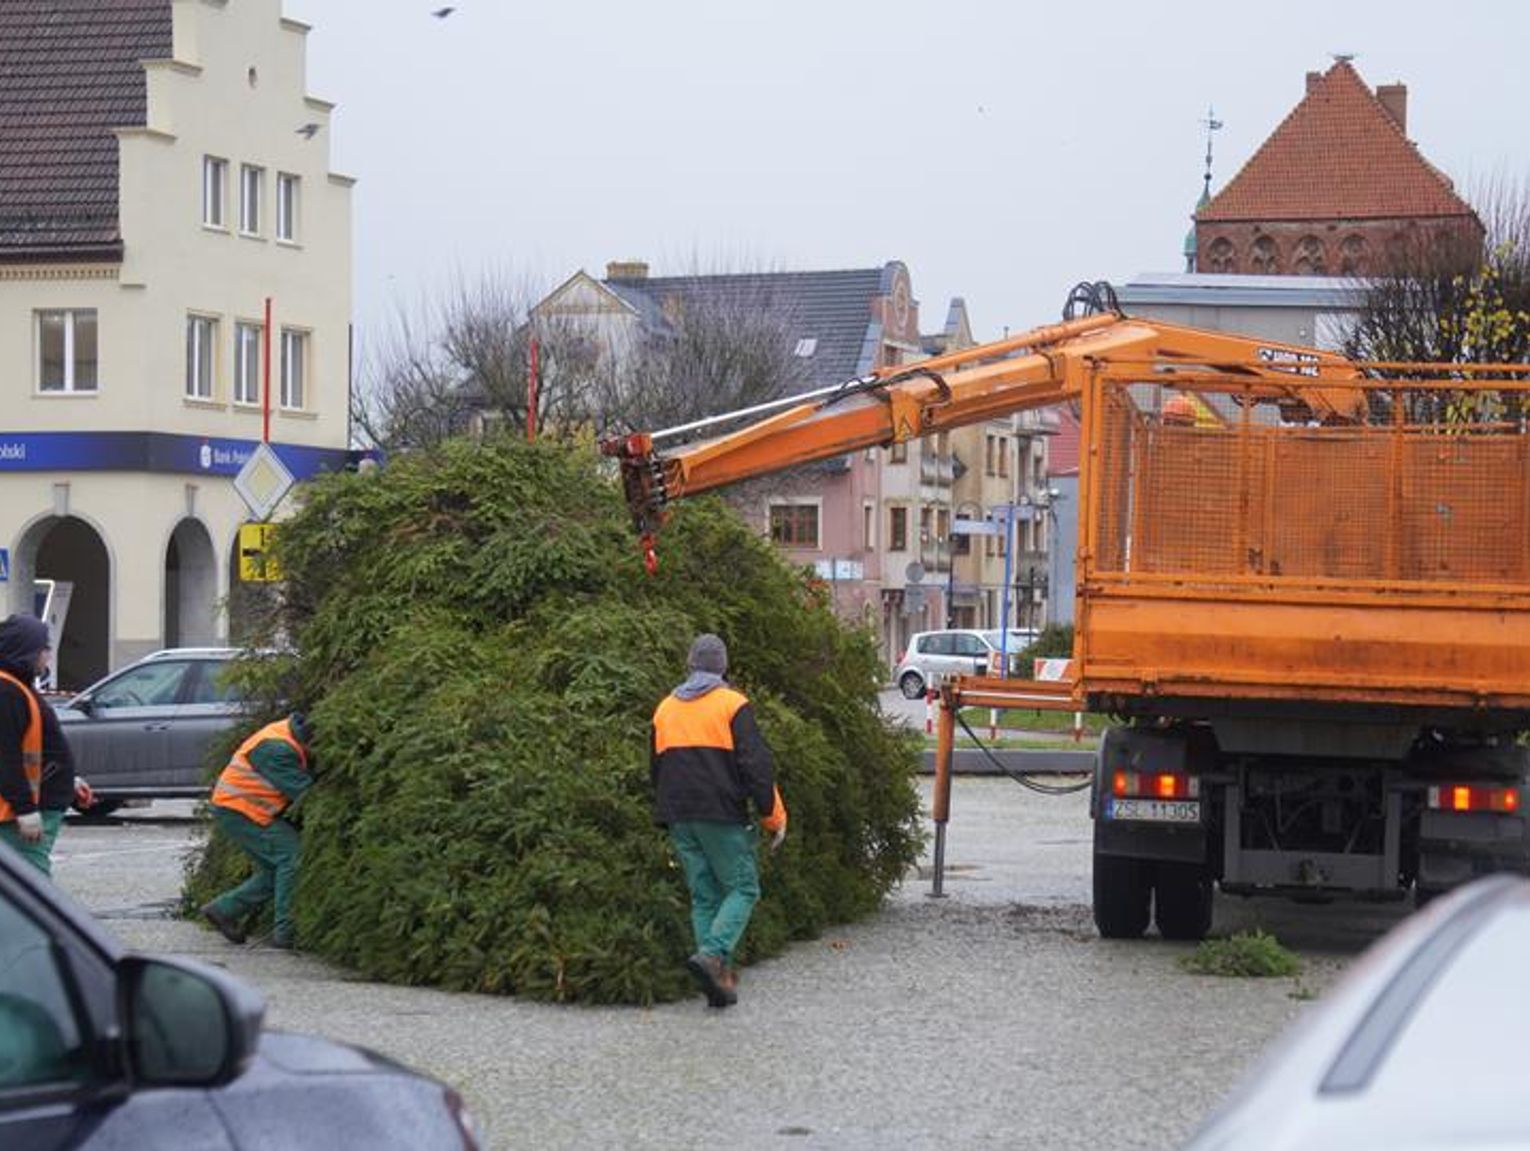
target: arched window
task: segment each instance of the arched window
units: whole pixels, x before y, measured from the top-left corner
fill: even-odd
[[[1293,273],[1300,275],[1326,275],[1326,259],[1324,245],[1319,237],[1310,234],[1302,237],[1298,242],[1293,265]]]
[[[1351,234],[1344,237],[1340,245],[1340,274],[1345,275],[1362,275],[1367,272],[1369,260],[1366,239],[1360,234]]]
[[[1209,246],[1207,250],[1207,262],[1209,271],[1215,273],[1229,273],[1234,271],[1235,254],[1233,244],[1225,237],[1218,237]]]
[[[1255,239],[1253,244],[1249,270],[1255,274],[1275,274],[1279,272],[1279,252],[1275,241],[1271,236],[1263,235]]]

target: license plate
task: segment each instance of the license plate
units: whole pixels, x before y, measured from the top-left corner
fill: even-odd
[[[1176,823],[1198,823],[1200,819],[1200,805],[1198,801],[1174,801],[1107,797],[1103,813],[1107,820]]]

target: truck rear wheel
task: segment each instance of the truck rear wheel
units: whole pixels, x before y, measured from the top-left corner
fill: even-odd
[[[1149,925],[1152,888],[1152,864],[1146,860],[1102,854],[1096,851],[1093,861],[1093,917],[1101,936],[1107,939],[1127,939],[1140,937]]]
[[[1157,865],[1154,881],[1154,917],[1160,934],[1166,940],[1199,941],[1205,938],[1212,922],[1214,889],[1212,878],[1203,865],[1194,863],[1163,863]]]

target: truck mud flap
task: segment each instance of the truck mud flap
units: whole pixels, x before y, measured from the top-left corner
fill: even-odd
[[[1171,862],[1203,863],[1207,861],[1207,837],[1204,827],[1168,827],[1152,824],[1096,820],[1095,851],[1099,854]]]

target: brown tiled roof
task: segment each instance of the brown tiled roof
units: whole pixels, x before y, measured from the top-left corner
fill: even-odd
[[[1423,157],[1349,63],[1341,59],[1324,74],[1232,180],[1196,217],[1202,221],[1259,221],[1453,217],[1473,215],[1472,210],[1454,191],[1449,180]]]
[[[171,56],[171,0],[0,0],[0,260],[95,258],[120,254],[118,143],[112,129],[146,123],[146,81],[140,60]]]

